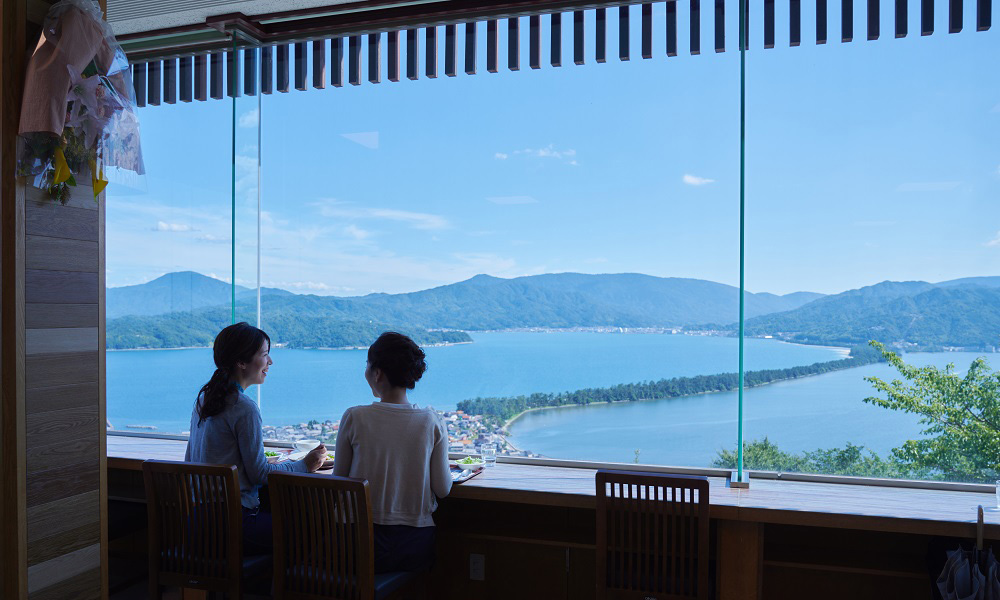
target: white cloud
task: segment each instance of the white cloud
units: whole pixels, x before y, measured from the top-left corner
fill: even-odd
[[[320,214],[325,217],[336,218],[383,220],[406,223],[416,229],[429,230],[444,229],[451,226],[445,218],[438,215],[393,209],[383,208],[361,208],[348,206],[336,201],[328,201],[318,203]]]
[[[487,200],[495,204],[504,205],[519,205],[537,203],[538,201],[534,198],[530,196],[504,196],[500,197],[488,197]]]
[[[998,231],[996,235],[992,240],[989,241],[984,245],[992,247],[1000,246],[1000,231]]]
[[[567,163],[575,166],[577,163],[574,158],[577,154],[576,149],[557,149],[554,144],[549,144],[548,146],[540,148],[527,148],[516,150],[512,152],[495,152],[494,157],[499,160],[504,160],[512,156],[523,156],[531,158],[544,159],[552,159],[561,160]]]
[[[153,229],[154,231],[169,232],[185,232],[196,231],[190,224],[169,223],[162,221],[158,221],[157,225]]]
[[[194,238],[197,241],[209,243],[223,243],[227,244],[230,242],[230,238],[227,236],[218,236],[210,234],[202,234],[204,235],[199,235]]]
[[[961,184],[961,182],[955,181],[945,181],[943,182],[908,182],[900,184],[895,191],[900,192],[932,192],[951,191],[957,189]]]
[[[360,228],[352,224],[344,228],[346,234],[354,239],[358,240],[362,240],[366,239],[371,236],[371,232]]]
[[[682,180],[686,185],[700,186],[713,183],[715,182],[715,180],[694,175],[690,174],[686,174],[682,176]]]
[[[258,126],[260,117],[259,110],[255,108],[240,115],[238,122],[240,128],[250,128]]]
[[[344,138],[367,148],[375,150],[379,148],[379,132],[375,131],[376,132],[363,132],[339,134]]]

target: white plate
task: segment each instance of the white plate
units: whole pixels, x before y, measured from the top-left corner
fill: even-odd
[[[295,461],[303,459],[309,452],[303,451],[298,452],[293,452],[287,455],[286,455],[285,459],[291,461]],[[325,460],[333,460],[329,455],[333,453],[328,451],[328,456]]]

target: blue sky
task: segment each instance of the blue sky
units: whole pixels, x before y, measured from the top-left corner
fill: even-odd
[[[261,135],[261,283],[300,292],[343,295],[411,291],[459,281],[480,273],[506,277],[552,272],[636,272],[738,283],[739,53],[687,55],[686,25],[680,28],[680,57],[666,58],[661,27],[656,28],[654,59],[639,60],[638,38],[632,40],[632,62],[617,61],[617,19],[608,28],[609,62],[572,65],[570,29],[564,29],[564,67],[527,70],[527,38],[522,39],[522,71],[511,74],[505,67],[506,27],[501,27],[501,73],[485,73],[485,47],[479,48],[479,75],[276,94],[256,97],[139,109],[148,175],[135,187],[114,186],[108,200],[108,285],[135,284],[178,269],[230,278],[231,124],[235,110],[237,146],[237,283],[256,283],[258,123]],[[777,49],[761,50],[760,15],[751,13],[751,50],[747,55],[747,288],[752,291],[833,293],[886,280],[938,280],[1000,273],[1000,81],[994,75],[1000,42],[997,31],[973,32],[974,2],[966,2],[966,32],[946,35],[945,3],[938,3],[938,34],[892,39],[892,11],[882,10],[882,40],[863,41],[865,11],[856,8],[855,43],[814,46],[810,3],[803,3],[803,47],[787,48],[787,10],[777,2]],[[830,33],[839,32],[839,3],[830,3]],[[711,19],[704,17],[702,43],[711,41]],[[918,30],[919,11],[911,10],[910,32]],[[655,4],[655,24],[662,24],[663,4]],[[687,23],[686,5],[678,2],[680,23]],[[639,7],[633,7],[633,30],[638,32]],[[459,70],[464,55],[459,34]]]

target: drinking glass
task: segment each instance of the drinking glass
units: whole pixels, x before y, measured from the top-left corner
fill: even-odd
[[[496,465],[497,455],[497,443],[484,443],[481,448],[482,456],[486,467],[493,467]]]

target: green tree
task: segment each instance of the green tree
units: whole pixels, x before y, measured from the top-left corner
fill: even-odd
[[[924,438],[905,442],[901,447],[892,450],[892,458],[900,469],[917,475],[953,481],[994,481],[1000,471],[1000,372],[991,369],[983,356],[974,360],[964,378],[954,372],[954,364],[948,364],[943,370],[933,366],[919,367],[908,365],[896,354],[880,343],[872,341],[871,345],[880,351],[888,363],[896,369],[905,381],[896,379],[887,382],[873,376],[864,378],[886,397],[867,397],[864,402],[886,408],[920,415]]]
[[[744,468],[751,470],[763,470],[789,472],[810,472],[808,461],[804,456],[795,455],[781,450],[765,436],[764,440],[752,440],[744,441]],[[736,450],[721,449],[713,461],[713,467],[735,469],[737,466],[737,454]]]

